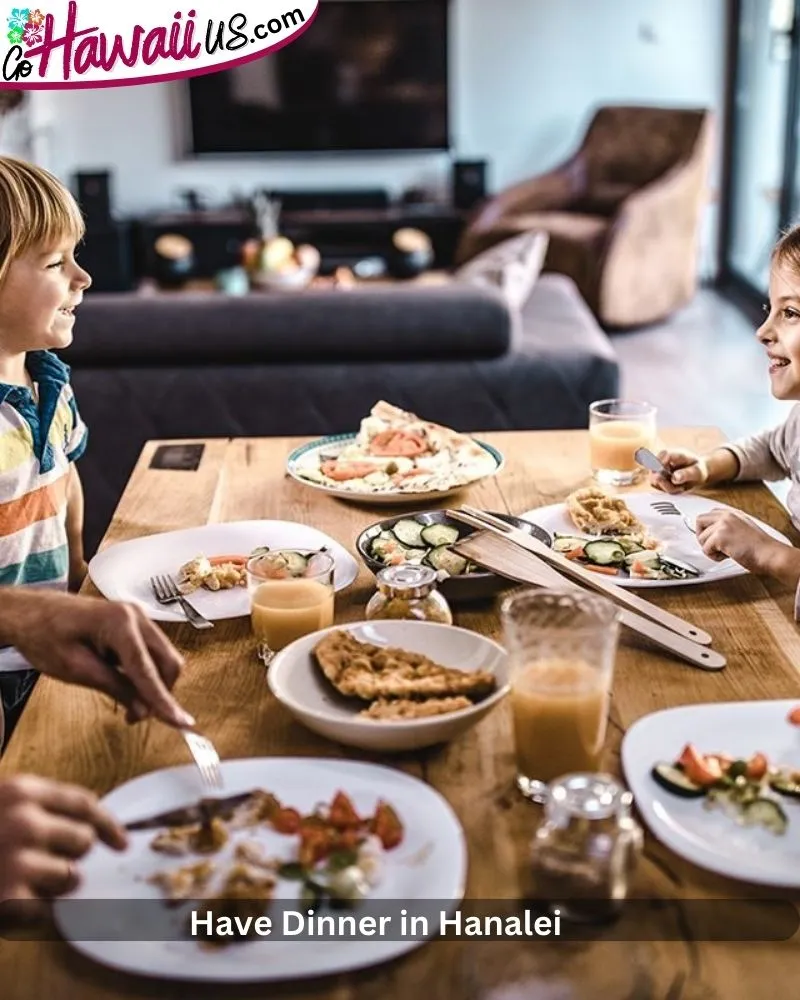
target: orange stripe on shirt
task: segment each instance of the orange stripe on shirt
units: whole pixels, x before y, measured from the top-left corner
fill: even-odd
[[[0,537],[11,535],[33,524],[47,519],[61,513],[65,507],[70,472],[68,470],[63,476],[51,483],[30,492],[16,499],[0,505]]]

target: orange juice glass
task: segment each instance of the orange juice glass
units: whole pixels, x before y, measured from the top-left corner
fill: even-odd
[[[595,480],[602,485],[619,486],[633,485],[645,473],[633,457],[637,449],[643,446],[655,451],[656,443],[656,407],[649,403],[619,399],[610,399],[593,402],[589,407],[589,422],[590,458]]]
[[[505,642],[508,653],[518,788],[529,797],[544,801],[547,783],[570,772],[598,772],[605,738],[608,707],[620,624],[616,606],[602,595],[576,590],[521,589],[510,596],[501,605]]]
[[[302,636],[333,625],[334,616],[334,560],[329,553],[298,550],[274,550],[252,557],[247,563],[247,584],[251,602],[251,625],[258,644],[257,651],[260,659],[267,665],[276,652]]]

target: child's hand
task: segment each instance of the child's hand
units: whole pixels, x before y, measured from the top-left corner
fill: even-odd
[[[748,516],[729,510],[715,509],[697,517],[696,522],[697,539],[707,557],[717,561],[730,558],[749,571],[755,573],[774,575],[773,564],[779,563],[782,552],[788,547],[765,533]]]
[[[705,485],[708,479],[708,469],[706,461],[693,453],[682,450],[662,450],[657,456],[672,473],[671,478],[667,479],[662,473],[651,473],[650,484],[655,488],[670,494],[678,494]]]

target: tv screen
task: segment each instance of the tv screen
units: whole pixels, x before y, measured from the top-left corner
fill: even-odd
[[[357,150],[439,150],[448,148],[447,30],[448,0],[322,0],[315,21],[296,41],[270,55],[221,72],[189,79],[192,148],[195,153],[237,153]]]

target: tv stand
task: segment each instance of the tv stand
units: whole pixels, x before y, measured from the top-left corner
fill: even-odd
[[[428,235],[433,244],[435,269],[446,269],[453,265],[456,245],[469,213],[447,205],[433,204],[413,204],[395,207],[316,209],[281,211],[280,231],[295,243],[310,243],[319,249],[322,258],[321,273],[330,273],[338,266],[354,264],[368,257],[385,257],[389,252],[392,236],[397,229],[408,227],[420,229]],[[154,242],[164,233],[176,233],[184,236],[193,243],[195,260],[194,277],[211,278],[219,271],[239,264],[244,241],[257,235],[252,218],[247,212],[232,210],[153,215],[138,222],[138,259],[140,276],[147,277],[153,273],[152,257]]]

